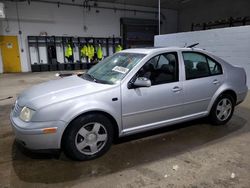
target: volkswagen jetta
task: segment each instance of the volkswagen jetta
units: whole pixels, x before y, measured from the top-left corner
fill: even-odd
[[[236,67],[213,55],[203,50],[194,48],[147,48],[143,49],[128,49],[115,54],[103,60],[81,76],[71,76],[36,85],[20,94],[13,107],[10,116],[16,139],[26,147],[33,150],[48,149],[63,149],[66,155],[77,160],[86,160],[95,158],[105,153],[110,147],[114,138],[136,133],[203,117],[209,116],[212,124],[221,125],[227,123],[233,114],[235,105],[241,103],[246,96],[248,89],[246,85],[246,74],[243,68]]]

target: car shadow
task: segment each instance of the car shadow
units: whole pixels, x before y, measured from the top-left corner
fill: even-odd
[[[42,183],[51,184],[61,182],[67,182],[67,187],[70,183],[74,184],[73,180],[81,178],[83,182],[88,179],[106,175],[148,163],[164,159],[197,149],[220,141],[250,130],[247,125],[246,127],[247,120],[239,116],[235,115],[227,125],[219,126],[211,126],[203,119],[175,125],[125,137],[118,140],[105,155],[94,160],[81,162],[71,160],[67,158],[62,154],[59,158],[54,157],[54,155],[42,154],[34,154],[22,152],[14,142],[12,149],[12,161],[14,173],[23,181],[33,183]],[[11,181],[11,186],[16,187],[17,181]]]

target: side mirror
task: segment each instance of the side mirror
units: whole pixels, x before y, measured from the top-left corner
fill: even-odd
[[[151,82],[148,78],[144,77],[138,77],[133,84],[133,88],[146,87],[150,87],[151,86]]]

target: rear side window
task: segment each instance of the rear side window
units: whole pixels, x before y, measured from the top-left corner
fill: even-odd
[[[217,62],[216,62],[207,56],[203,54],[195,52],[183,52],[183,57],[185,66],[186,78],[187,80],[205,77],[215,75],[222,74],[222,70],[221,65]]]
[[[210,73],[213,75],[222,74],[222,69],[219,63],[216,62],[209,58],[207,58],[208,63],[209,65]]]

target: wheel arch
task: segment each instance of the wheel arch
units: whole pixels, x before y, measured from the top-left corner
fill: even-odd
[[[66,126],[66,127],[63,132],[61,139],[60,147],[62,148],[65,136],[66,131],[70,126],[70,125],[73,121],[81,116],[92,114],[100,114],[106,116],[112,123],[114,130],[114,142],[119,136],[119,127],[117,122],[115,118],[110,114],[104,111],[98,110],[94,110],[92,111],[84,112],[78,115],[71,120]]]
[[[228,89],[224,91],[217,97],[220,97],[221,95],[228,94],[232,96],[234,100],[235,105],[237,101],[237,97],[236,92],[231,89]]]
[[[209,110],[208,111],[210,115],[210,111],[211,111],[214,104],[219,97],[225,94],[228,94],[232,96],[234,100],[234,104],[238,103],[237,102],[237,95],[235,91],[231,89],[226,89],[222,91],[216,95],[215,94],[209,106]]]

